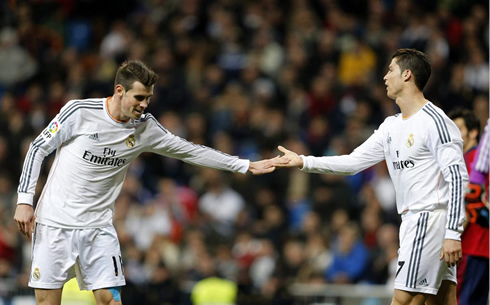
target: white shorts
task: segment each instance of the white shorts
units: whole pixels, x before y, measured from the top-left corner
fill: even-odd
[[[395,289],[406,291],[423,293],[436,295],[440,287],[443,280],[449,280],[456,283],[456,267],[447,267],[445,260],[439,260],[441,253],[445,237],[445,227],[447,220],[447,211],[444,209],[437,209],[433,211],[425,211],[414,213],[410,215],[403,215],[400,230],[400,244],[397,273],[395,281]]]
[[[67,281],[76,276],[80,290],[91,290],[121,286],[125,285],[120,248],[116,232],[113,226],[109,226],[101,228],[77,229],[67,229],[48,226],[36,223],[33,237],[31,274],[29,280],[29,286],[33,288],[56,289],[62,288]]]

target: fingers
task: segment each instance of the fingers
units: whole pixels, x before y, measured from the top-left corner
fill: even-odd
[[[461,259],[460,255],[461,254],[457,252],[455,253],[448,252],[444,253],[444,256],[446,264],[449,267],[453,267],[457,265]]]
[[[31,221],[16,221],[17,225],[18,228],[22,235],[26,236],[29,240],[31,237],[31,235],[33,231],[33,222]]]
[[[270,173],[272,172],[277,168],[273,166],[270,167],[265,168],[267,167],[265,167],[260,170],[256,170],[252,171],[252,174],[255,175],[260,175]]]

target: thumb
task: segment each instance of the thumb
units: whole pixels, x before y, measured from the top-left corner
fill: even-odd
[[[278,146],[278,150],[284,153],[290,152],[287,150],[287,149],[282,146]]]

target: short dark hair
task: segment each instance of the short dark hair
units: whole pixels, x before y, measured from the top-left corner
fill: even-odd
[[[116,74],[114,87],[120,84],[127,90],[131,90],[134,82],[137,81],[141,83],[146,87],[149,87],[155,84],[158,77],[158,75],[144,64],[144,63],[138,60],[128,60],[123,62],[118,69]]]
[[[431,74],[431,65],[427,55],[424,53],[415,49],[399,49],[393,54],[392,58],[396,58],[401,71],[410,70],[414,76],[415,85],[422,92]]]
[[[452,110],[448,113],[448,117],[453,121],[458,118],[462,118],[468,131],[469,132],[473,130],[477,130],[478,132],[477,137],[477,141],[479,141],[480,133],[480,122],[478,118],[473,112],[468,109],[461,108],[457,108]]]

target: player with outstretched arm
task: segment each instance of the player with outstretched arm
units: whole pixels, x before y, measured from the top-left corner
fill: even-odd
[[[116,74],[113,97],[69,101],[60,112],[31,144],[26,156],[18,189],[18,203],[14,218],[21,232],[30,238],[33,230],[32,262],[29,286],[34,288],[37,304],[60,304],[63,284],[76,275],[81,290],[93,290],[97,304],[121,304],[120,289],[125,283],[122,267],[122,260],[118,238],[112,223],[114,215],[114,203],[120,192],[130,163],[142,153],[151,152],[178,159],[191,164],[235,172],[261,174],[273,171],[278,161],[266,160],[255,162],[234,157],[204,146],[194,144],[172,134],[166,129],[149,113],[144,113],[152,97],[157,75],[140,61],[127,61],[120,66]],[[56,156],[35,211],[33,209],[33,198],[42,163],[45,157],[56,149]]]
[[[400,244],[397,270],[392,304],[437,304],[456,305],[456,265],[462,257],[460,236],[462,232],[465,213],[463,204],[464,190],[468,180],[468,176],[463,156],[463,143],[459,129],[445,113],[425,98],[422,91],[430,76],[431,68],[427,55],[414,49],[400,49],[395,52],[384,79],[388,97],[394,99],[401,110],[401,114],[388,117],[373,135],[349,155],[327,157],[299,156],[283,147],[278,147],[289,161],[286,165],[277,163],[276,167],[298,167],[305,172],[316,173],[351,175],[361,171],[385,159],[396,190],[397,209],[402,219],[400,230]]]

